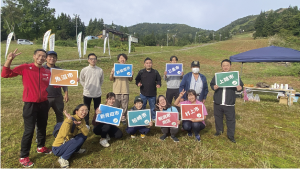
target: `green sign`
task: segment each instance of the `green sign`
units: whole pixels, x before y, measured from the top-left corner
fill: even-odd
[[[215,82],[217,86],[222,87],[235,87],[240,85],[239,82],[239,72],[237,71],[232,71],[230,72],[223,72],[215,73]]]

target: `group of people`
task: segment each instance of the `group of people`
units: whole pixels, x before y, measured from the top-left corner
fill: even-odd
[[[24,105],[23,109],[24,131],[21,143],[21,150],[19,162],[25,167],[30,167],[35,164],[29,159],[29,153],[34,132],[36,126],[37,153],[53,154],[59,157],[58,161],[61,167],[69,167],[68,159],[75,153],[82,153],[86,150],[80,148],[87,138],[90,128],[89,117],[91,101],[93,100],[95,113],[92,122],[94,134],[101,136],[100,143],[103,147],[110,147],[109,141],[111,137],[117,138],[121,138],[123,135],[122,131],[116,126],[96,121],[97,114],[103,113],[99,109],[102,93],[101,87],[104,81],[104,72],[100,67],[96,66],[97,62],[97,57],[93,52],[88,55],[89,65],[81,70],[79,79],[78,80],[83,87],[83,104],[79,104],[74,110],[72,115],[68,114],[64,109],[64,102],[68,102],[69,99],[67,87],[49,85],[50,75],[51,77],[50,68],[61,69],[55,65],[58,56],[55,51],[46,51],[42,49],[38,49],[34,51],[33,58],[34,62],[30,64],[22,64],[10,70],[10,66],[15,57],[21,54],[16,50],[8,55],[2,70],[1,76],[5,78],[14,77],[20,75],[24,77],[22,79],[24,88],[23,93],[23,99]],[[144,69],[140,70],[135,78],[135,83],[140,89],[140,95],[135,97],[134,104],[130,111],[145,109],[148,101],[150,108],[152,121],[149,124],[149,126],[127,127],[126,132],[134,139],[138,130],[142,139],[144,138],[155,121],[156,111],[179,112],[181,104],[201,104],[203,107],[204,120],[195,119],[178,121],[178,124],[182,123],[182,130],[186,130],[189,137],[195,136],[196,141],[202,141],[199,134],[205,127],[205,120],[208,115],[204,104],[208,93],[208,87],[206,77],[200,73],[200,64],[198,60],[191,63],[191,72],[184,74],[182,71],[180,76],[169,76],[165,70],[163,78],[167,83],[167,87],[166,96],[162,95],[157,96],[157,88],[161,88],[161,77],[158,71],[152,68],[152,60],[147,57],[144,61]],[[235,143],[234,135],[235,131],[235,91],[241,91],[243,84],[240,79],[240,86],[223,88],[217,86],[214,77],[209,85],[214,92],[214,112],[216,131],[215,136],[219,136],[224,132],[223,121],[224,113],[226,117],[227,131],[228,139]],[[126,125],[129,99],[129,84],[133,79],[133,72],[131,77],[114,77],[114,67],[111,71],[109,79],[113,82],[113,92],[109,92],[106,96],[105,105],[111,106],[124,109],[121,119],[122,123]],[[56,115],[56,122],[61,125],[51,149],[45,147],[48,113],[51,107],[52,107]],[[162,135],[159,139],[164,140],[170,135],[174,142],[180,141],[176,136],[180,128],[166,127],[161,127]],[[221,68],[224,73],[230,71],[231,65],[231,61],[226,59],[221,62]],[[128,58],[126,54],[118,54],[117,59],[119,64],[125,64]],[[170,63],[177,63],[179,59],[175,56],[171,56]],[[64,95],[62,95],[61,87],[63,89]],[[171,105],[174,98],[174,106]]]

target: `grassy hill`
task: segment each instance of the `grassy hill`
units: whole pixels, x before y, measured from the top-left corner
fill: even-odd
[[[149,134],[143,139],[139,137],[132,139],[125,131],[126,126],[119,125],[124,134],[123,138],[119,140],[111,139],[109,148],[103,148],[99,143],[100,136],[95,136],[91,130],[83,147],[88,151],[83,154],[74,154],[70,160],[70,167],[75,168],[179,168],[296,168],[300,166],[299,158],[300,154],[300,121],[298,117],[300,112],[300,100],[291,107],[279,104],[275,94],[259,94],[261,102],[246,102],[238,98],[236,104],[236,144],[231,143],[226,137],[226,132],[219,137],[212,136],[215,132],[215,126],[213,112],[213,92],[210,88],[205,105],[208,112],[205,129],[200,132],[201,139],[200,143],[187,136],[187,132],[179,131],[178,136],[180,143],[175,143],[169,138],[162,142],[159,138],[162,134],[160,128],[152,126]],[[165,69],[165,63],[169,63],[169,56],[176,55],[179,59],[179,63],[183,63],[184,73],[191,72],[190,65],[193,60],[199,60],[201,65],[201,73],[205,75],[209,84],[215,73],[221,71],[220,61],[235,54],[257,48],[268,46],[268,39],[253,39],[250,34],[244,34],[240,36],[234,36],[233,39],[212,44],[200,45],[192,45],[181,47],[136,47],[137,53],[130,53],[127,63],[133,65],[135,78],[138,71],[143,68],[143,62],[146,57],[152,58],[154,67],[162,76]],[[22,76],[1,80],[1,168],[16,168],[21,167],[18,161],[23,130],[22,107],[23,107],[22,96],[23,87],[21,82]],[[300,68],[293,65],[289,67],[281,66],[276,63],[245,63],[243,70],[242,79],[245,84],[255,84],[259,82],[288,84],[298,91],[300,90],[300,84],[299,77],[294,75],[293,71]],[[113,65],[117,61],[116,57],[117,53],[113,53],[112,59],[103,56],[98,48],[90,48],[88,53],[93,52],[102,56],[96,64],[104,70],[104,82],[102,88],[104,95],[112,90],[112,83],[109,79],[109,74]],[[30,155],[31,160],[35,163],[35,168],[59,168],[58,157],[52,155],[36,154],[36,144],[33,139]],[[75,87],[69,87],[69,93],[70,101],[65,104],[65,109],[70,113],[78,104],[82,103],[82,85]],[[54,140],[52,133],[56,118],[52,108],[49,113],[46,146],[50,148]],[[31,62],[33,51],[41,46],[33,45],[19,50],[24,53],[16,58],[13,63],[20,63],[20,59]],[[88,65],[87,60],[57,63],[57,65],[65,69],[79,70]],[[59,59],[67,58],[72,59],[78,59],[77,48],[66,47],[58,50]],[[129,108],[133,106],[134,97],[139,95],[139,89],[132,81],[130,85]],[[166,95],[166,83],[162,80],[162,87],[158,89],[157,94]],[[232,71],[241,71],[241,63],[233,63]],[[5,45],[1,45],[2,53],[5,49]],[[106,102],[103,95],[102,103]],[[17,46],[11,46],[11,51]],[[90,117],[95,113],[92,110]],[[2,60],[5,55],[1,54]]]

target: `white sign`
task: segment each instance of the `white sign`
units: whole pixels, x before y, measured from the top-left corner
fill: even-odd
[[[77,43],[79,55],[79,58],[81,58],[81,39],[82,33],[81,31],[78,35],[77,39]]]
[[[55,34],[51,34],[49,38],[49,51],[54,51],[55,45]]]
[[[6,58],[10,44],[12,37],[14,32],[12,32],[8,35],[7,40],[6,49],[5,58],[6,60]]]
[[[46,52],[47,50],[47,46],[49,39],[49,37],[51,33],[51,29],[49,30],[44,34],[43,41],[43,48]]]

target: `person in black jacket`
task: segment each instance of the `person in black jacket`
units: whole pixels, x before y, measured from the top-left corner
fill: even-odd
[[[141,97],[143,101],[143,105],[142,109],[145,109],[147,104],[147,100],[149,101],[149,105],[151,110],[151,116],[152,120],[154,120],[156,116],[154,109],[155,109],[155,104],[156,100],[157,90],[156,88],[160,88],[161,86],[161,77],[156,69],[152,69],[152,61],[148,56],[144,61],[144,63],[145,69],[140,70],[135,79],[136,80],[136,84],[139,88],[140,86],[140,97]]]
[[[220,88],[216,85],[215,81],[215,77],[214,76],[210,84],[211,87],[215,92],[213,97],[214,101],[214,112],[216,131],[215,136],[217,136],[221,135],[224,131],[223,123],[223,119],[224,113],[226,117],[227,131],[227,133],[228,139],[234,143],[236,143],[235,138],[234,140],[235,128],[235,102],[236,100],[235,91],[242,91],[243,89],[243,83],[239,77],[240,85],[236,87],[226,87]],[[221,62],[222,71],[225,72],[229,72],[231,67],[231,61],[227,59],[226,59]]]

